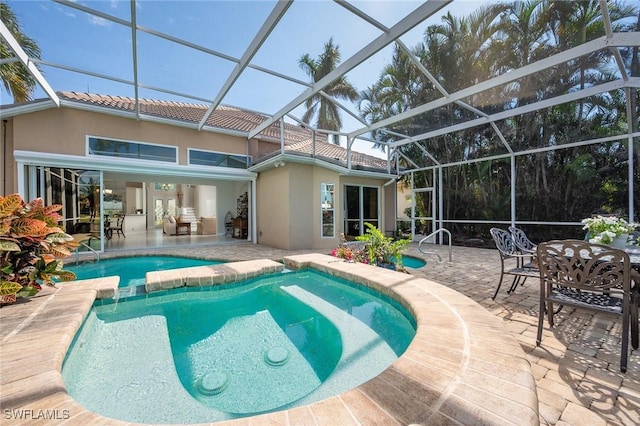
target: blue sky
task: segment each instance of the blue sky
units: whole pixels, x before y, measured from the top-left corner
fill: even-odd
[[[45,61],[129,81],[133,80],[131,32],[127,27],[53,1],[7,1],[20,20],[24,32],[37,41]],[[176,37],[239,59],[276,3],[272,0],[244,1],[220,1],[216,0],[178,1],[143,0],[137,2],[137,25]],[[308,77],[297,64],[302,54],[308,53],[315,58],[321,53],[325,42],[333,37],[345,60],[382,33],[378,30],[335,3],[327,0],[297,0],[290,8],[251,62],[256,65],[308,82]],[[138,79],[141,84],[168,89],[212,101],[236,64],[144,33],[138,33]],[[306,87],[247,68],[222,103],[267,113],[276,112],[303,91]],[[42,65],[41,70],[54,90],[133,96],[133,88],[128,85]],[[350,2],[389,28],[422,3],[416,1],[369,0]],[[360,91],[375,82],[384,66],[390,62],[391,50],[389,46],[347,74],[347,79]],[[404,36],[402,40],[411,47],[421,40],[424,29],[430,24],[438,22],[448,10],[457,15],[468,15],[488,0],[455,0],[448,6]],[[93,1],[74,2],[128,21],[131,17],[129,0]],[[140,97],[199,102],[142,89]],[[363,127],[356,120],[343,113],[346,131]],[[2,104],[12,103],[12,98],[1,88]],[[46,97],[45,93],[38,88],[34,98]],[[299,118],[303,110],[301,106],[294,112]],[[354,112],[356,107],[348,105]]]
[[[131,58],[131,33],[126,27],[66,6],[47,1],[9,1],[28,35],[38,41],[44,60],[128,80],[133,80]],[[215,50],[239,58],[273,7],[274,1],[154,1],[138,1],[137,16],[138,24]],[[316,57],[325,43],[331,36],[339,46],[345,60],[381,33],[377,30],[334,3],[326,0],[296,1],[251,62],[308,82],[308,78],[298,66],[298,60],[304,52]],[[233,68],[233,63],[143,34],[138,37],[139,79],[144,84],[162,87],[171,87],[175,90],[208,99],[213,98]],[[274,111],[274,104],[281,106],[303,90],[301,86],[289,83],[253,70],[246,70],[240,80],[240,84],[225,98],[224,103],[246,107],[267,112]],[[132,92],[118,83],[106,84],[95,78],[44,66],[44,74],[55,90],[78,90],[102,93],[108,88],[113,92]],[[366,1],[352,3],[387,26],[391,26],[421,3],[413,1]],[[389,60],[390,48],[348,74],[348,79],[360,90],[375,81],[381,69]],[[126,20],[130,19],[129,1],[87,1],[79,3]],[[271,96],[254,99],[254,88],[267,85],[271,90]],[[419,40],[424,26],[403,38],[412,46]],[[462,4],[471,11],[481,1],[456,1],[458,8]],[[39,90],[36,97],[45,95]],[[147,93],[156,97],[162,95]]]
[[[44,61],[129,81],[133,80],[131,33],[127,27],[67,6],[48,1],[8,1],[22,24],[23,31],[38,42]],[[295,1],[253,59],[252,63],[306,82],[309,78],[297,64],[303,53],[317,57],[331,36],[339,46],[344,61],[382,33],[342,7],[328,0],[309,1]],[[137,24],[217,51],[236,58],[241,56],[275,5],[275,1],[166,1],[153,0],[137,2]],[[141,33],[138,37],[138,78],[141,83],[212,100],[233,69],[234,63]],[[247,68],[222,103],[268,113],[276,112],[303,91],[306,87]],[[41,65],[44,76],[55,90],[134,96],[133,89],[128,85]],[[370,1],[352,2],[357,7],[388,27],[392,26],[421,3],[414,1]],[[391,49],[387,48],[365,62],[347,75],[348,80],[360,91],[375,82],[381,70],[390,61]],[[129,1],[79,1],[75,2],[128,21],[131,15]],[[456,0],[456,12],[474,11],[482,2],[478,0]],[[408,45],[413,46],[420,40],[426,23],[402,38]],[[140,97],[186,100],[143,88]],[[355,119],[344,113],[345,130],[363,127]],[[12,103],[11,97],[2,89],[2,104]],[[45,92],[38,88],[34,98],[46,97]],[[299,118],[304,111],[301,107],[295,111]],[[443,11],[435,15],[438,21]]]

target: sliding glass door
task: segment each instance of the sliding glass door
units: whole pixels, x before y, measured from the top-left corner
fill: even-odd
[[[379,228],[379,191],[377,187],[346,185],[344,191],[345,197],[344,204],[345,208],[344,215],[344,229],[346,235],[355,236],[361,235],[366,232],[365,221]]]
[[[58,212],[62,217],[61,225],[64,231],[69,234],[89,234],[93,237],[90,241],[94,249],[102,249],[101,242],[102,230],[105,225],[101,212],[102,196],[102,175],[100,171],[33,165],[27,165],[24,171],[24,197],[27,202],[37,198],[42,198],[45,205],[60,204],[63,208]]]

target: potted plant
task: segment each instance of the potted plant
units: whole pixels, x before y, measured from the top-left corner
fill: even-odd
[[[54,286],[53,277],[63,281],[70,281],[77,278],[73,272],[62,270],[63,263],[61,259],[71,255],[71,250],[77,248],[79,243],[61,229],[58,224],[62,218],[57,212],[62,209],[62,205],[45,206],[42,199],[38,198],[26,203],[19,194],[12,194],[5,197],[0,196],[0,304],[7,304],[15,302],[17,297],[29,297],[38,293],[44,284]]]
[[[584,224],[583,229],[588,231],[586,238],[593,243],[609,245],[624,249],[628,240],[629,234],[633,233],[638,224],[633,223],[629,223],[623,218],[616,216],[605,216],[600,215],[583,219],[582,222]]]
[[[370,264],[391,269],[402,269],[402,254],[406,249],[411,240],[405,239],[401,239],[395,240],[391,237],[387,237],[378,229],[373,225],[369,223],[364,224],[368,228],[365,235],[357,236],[355,240],[366,242],[365,249]]]

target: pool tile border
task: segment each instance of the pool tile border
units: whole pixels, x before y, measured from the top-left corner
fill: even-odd
[[[414,315],[418,326],[416,336],[405,353],[382,374],[345,393],[305,406],[258,416],[215,423],[220,425],[279,424],[342,424],[472,424],[518,425],[539,424],[537,394],[531,367],[520,345],[507,331],[501,321],[472,300],[438,283],[399,272],[341,261],[327,255],[309,254],[286,257],[284,263],[290,269],[311,268],[370,287],[398,301]],[[56,424],[72,425],[99,424],[127,425],[132,423],[102,417],[83,408],[66,393],[61,374],[62,362],[76,332],[96,299],[115,297],[118,279],[105,278],[60,286],[31,300],[29,309],[17,309],[13,315],[7,313],[18,305],[1,309],[0,318],[12,330],[3,332],[0,371],[0,405],[3,410],[32,410],[32,414],[48,413],[60,416]],[[147,274],[147,289],[158,290],[181,287],[196,287],[237,281],[283,270],[284,264],[267,260],[259,260],[200,267],[185,268],[170,274]]]

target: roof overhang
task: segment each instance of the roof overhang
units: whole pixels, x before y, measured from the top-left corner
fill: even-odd
[[[258,173],[266,171],[275,168],[282,167],[286,167],[287,163],[310,165],[324,168],[335,172],[342,176],[349,176],[382,179],[398,178],[400,176],[384,171],[377,171],[353,169],[326,161],[320,158],[297,154],[279,154],[269,157],[250,167],[248,170]]]
[[[52,100],[48,99],[40,99],[34,101],[17,104],[6,105],[0,106],[0,114],[3,119],[10,118],[17,116],[31,113],[45,110],[58,107]]]

